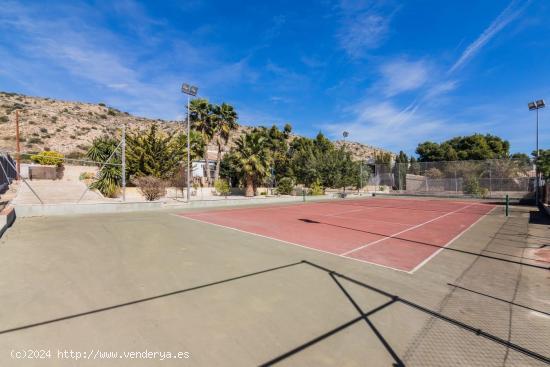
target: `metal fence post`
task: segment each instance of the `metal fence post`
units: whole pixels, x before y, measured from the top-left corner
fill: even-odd
[[[458,187],[457,176],[456,167],[454,171],[455,188],[455,193],[458,193]]]
[[[360,193],[363,189],[363,160],[361,160],[360,163],[360,183],[361,187],[360,188]]]
[[[493,196],[493,177],[491,173],[491,167],[492,169],[491,161],[489,161],[489,196]]]

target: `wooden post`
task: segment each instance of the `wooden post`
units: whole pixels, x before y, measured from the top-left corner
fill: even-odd
[[[16,152],[17,170],[16,168],[17,174],[17,180],[21,179],[20,178],[20,165],[21,161],[20,156],[20,144],[19,123],[19,110],[15,110],[16,130]]]

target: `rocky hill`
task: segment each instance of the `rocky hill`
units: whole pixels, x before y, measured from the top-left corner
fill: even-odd
[[[113,136],[124,123],[128,129],[148,129],[151,124],[157,123],[163,129],[168,132],[186,128],[185,124],[180,121],[171,121],[139,117],[106,105],[102,103],[95,104],[57,100],[48,98],[32,97],[14,93],[0,92],[0,151],[15,152],[15,128],[16,110],[19,110],[20,142],[22,152],[38,152],[46,149],[58,151],[68,156],[76,158],[83,155],[91,144],[94,138],[107,134]],[[353,142],[346,142],[346,146],[351,149],[356,159],[371,159],[375,154],[384,150]],[[237,136],[253,128],[246,126],[240,126],[238,131],[234,134],[226,150],[232,145]],[[214,147],[209,147],[209,151],[215,151]],[[336,141],[337,146],[343,142]]]
[[[345,144],[346,150],[351,152],[352,156],[354,160],[364,160],[368,161],[374,159],[374,157],[383,153],[389,153],[395,159],[396,154],[387,150],[364,144],[356,142],[339,140],[334,142],[335,146],[338,148]]]

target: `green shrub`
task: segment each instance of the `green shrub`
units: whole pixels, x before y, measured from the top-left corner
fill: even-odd
[[[146,200],[151,201],[157,200],[166,195],[166,185],[165,181],[159,178],[152,176],[146,176],[142,177],[134,178],[133,182],[138,188],[139,190],[146,199]]]
[[[116,114],[116,111],[110,108],[109,107],[108,114],[112,116],[116,116],[117,112]]]
[[[105,107],[106,105],[107,104],[100,102],[102,103],[98,103],[99,106]]]
[[[311,186],[310,195],[324,195],[324,189],[321,184],[318,178]]]
[[[277,193],[281,195],[291,195],[294,188],[294,181],[292,178],[288,177],[284,177],[279,180],[277,188]]]
[[[43,165],[51,165],[62,166],[63,164],[63,160],[64,156],[60,153],[55,151],[44,151],[37,154],[31,156],[31,160],[36,163]]]
[[[66,158],[71,159],[81,159],[86,157],[86,153],[85,152],[77,151],[70,151],[66,156]]]
[[[477,177],[473,176],[469,176],[464,179],[463,188],[463,193],[478,197],[486,197],[488,194],[488,190],[485,188],[481,187],[481,186]]]
[[[82,172],[79,176],[79,180],[90,180],[95,178],[95,174],[92,172]]]
[[[9,120],[8,116],[1,116],[0,119],[0,123],[5,123],[9,121]]]
[[[433,167],[429,169],[428,169],[425,174],[428,178],[435,179],[439,179],[443,178],[444,175],[443,174],[438,168]]]
[[[227,180],[219,179],[215,181],[214,185],[215,189],[220,195],[225,196],[229,195],[231,193],[230,186]]]
[[[103,114],[101,114],[98,116],[102,119],[107,119],[107,115]]]
[[[29,143],[32,144],[40,144],[44,142],[40,139],[41,138],[36,137],[33,137],[29,139]]]

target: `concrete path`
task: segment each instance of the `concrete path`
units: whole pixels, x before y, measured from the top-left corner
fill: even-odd
[[[77,181],[55,180],[27,180],[28,185],[23,182],[20,183],[18,192],[12,204],[40,204],[40,200],[36,197],[35,192],[45,204],[76,203],[84,193],[86,186],[84,183]],[[110,201],[97,192],[88,190],[80,202],[89,202]]]

